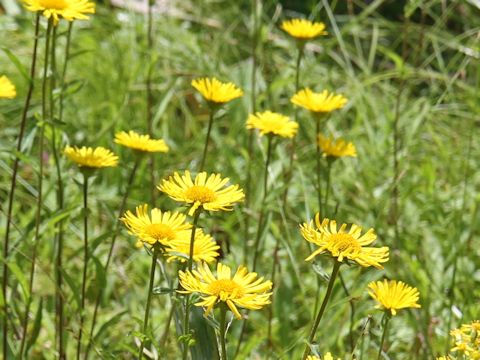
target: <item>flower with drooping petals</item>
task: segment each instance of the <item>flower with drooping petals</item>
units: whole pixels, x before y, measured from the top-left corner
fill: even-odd
[[[124,131],[120,132],[116,134],[114,142],[118,144],[122,145],[140,152],[168,152],[169,148],[168,147],[163,139],[153,139],[148,135],[143,135],[139,134],[134,131],[130,130],[128,133]]]
[[[209,234],[205,234],[202,230],[197,228],[195,232],[195,236],[193,252],[193,262],[203,262],[210,263],[214,262],[219,255],[218,251],[220,248],[214,240]],[[165,249],[165,255],[168,257],[167,262],[178,260],[184,262],[188,261],[190,252],[190,239],[192,230],[188,230],[188,234],[176,240],[171,241]]]
[[[113,167],[117,166],[118,162],[118,157],[112,152],[110,150],[103,147],[99,147],[93,148],[84,146],[80,148],[76,147],[67,146],[64,151],[64,153],[68,158],[76,163],[79,167],[86,168],[91,168],[91,169],[107,167]]]
[[[161,185],[156,188],[165,193],[174,200],[191,204],[189,215],[193,215],[196,210],[200,208],[208,211],[217,211],[221,210],[230,211],[235,203],[242,201],[245,196],[242,189],[237,185],[226,186],[230,178],[224,178],[219,174],[213,174],[209,175],[205,172],[198,173],[193,182],[189,171],[185,171],[183,176],[176,172],[167,179],[163,179]]]
[[[281,28],[293,37],[299,40],[303,40],[304,41],[312,39],[316,37],[329,34],[325,30],[325,24],[321,22],[313,22],[306,19],[291,19],[291,20],[282,21]]]
[[[264,281],[263,277],[257,278],[257,274],[253,272],[250,274],[244,266],[240,266],[232,278],[231,273],[231,268],[218,262],[216,276],[212,273],[207,264],[204,263],[195,270],[183,272],[179,272],[180,283],[184,290],[178,291],[181,293],[198,293],[202,300],[194,305],[206,307],[205,316],[209,314],[217,303],[224,302],[233,313],[237,319],[243,318],[237,308],[238,307],[254,310],[259,309],[270,303],[271,289],[272,285],[271,281]]]
[[[230,82],[226,83],[220,81],[215,78],[201,78],[192,80],[191,85],[209,102],[216,104],[221,104],[226,103],[232,100],[243,96],[243,91],[234,84]]]
[[[267,134],[277,135],[282,137],[291,138],[296,135],[298,127],[298,123],[292,120],[287,116],[277,113],[269,111],[267,111],[260,113],[259,111],[255,114],[250,114],[247,120],[246,127],[248,129],[257,129],[260,131],[260,135],[269,135]]]
[[[344,107],[348,100],[344,96],[340,94],[331,93],[327,90],[322,91],[321,93],[314,93],[310,88],[306,88],[299,91],[291,98],[291,102],[296,105],[316,113],[328,113],[333,111]]]
[[[369,283],[369,295],[378,302],[376,308],[386,309],[386,311],[390,311],[393,316],[397,315],[397,310],[405,308],[420,308],[421,306],[417,303],[419,299],[419,293],[417,289],[406,284],[401,281],[391,280],[389,281],[385,279],[382,281],[378,281]]]
[[[361,235],[362,228],[353,223],[347,232],[347,224],[342,224],[338,229],[336,221],[327,219],[320,220],[320,216],[317,212],[315,219],[315,227],[313,222],[305,223],[300,226],[302,236],[308,241],[318,246],[318,249],[313,252],[305,261],[310,261],[316,256],[327,252],[339,262],[348,261],[354,261],[364,267],[373,266],[382,270],[383,266],[382,263],[387,262],[389,257],[389,247],[369,247],[376,239],[376,235],[373,229],[369,229],[365,234]]]
[[[355,146],[350,142],[348,142],[341,138],[337,139],[333,139],[332,137],[326,137],[319,133],[317,140],[319,145],[322,150],[323,156],[329,158],[334,159],[342,157],[356,157],[357,155]]]

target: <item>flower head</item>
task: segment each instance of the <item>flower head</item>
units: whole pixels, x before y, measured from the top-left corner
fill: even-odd
[[[237,308],[238,307],[255,310],[260,309],[264,306],[270,303],[269,299],[271,295],[269,291],[272,287],[271,281],[264,281],[263,277],[257,279],[257,274],[253,272],[250,274],[244,266],[240,266],[232,278],[231,273],[231,268],[218,262],[216,276],[212,273],[207,264],[203,263],[197,270],[183,272],[179,272],[180,283],[184,289],[180,293],[198,293],[202,300],[194,305],[199,306],[206,306],[205,316],[207,316],[216,304],[220,302],[224,302],[239,320],[242,317]]]
[[[148,204],[135,207],[135,214],[128,210],[121,219],[127,228],[130,234],[134,235],[142,242],[151,245],[160,244],[167,247],[172,241],[184,240],[190,240],[190,229],[192,225],[186,222],[186,216],[177,212],[162,212],[160,209],[154,208],[150,211],[150,216],[148,213]]]
[[[246,125],[247,129],[257,129],[260,131],[260,135],[265,135],[270,134],[277,135],[283,137],[291,138],[296,135],[298,127],[298,123],[291,121],[289,117],[281,114],[269,111],[266,111],[261,113],[259,112],[249,115]]]
[[[369,289],[369,295],[378,302],[377,308],[382,308],[391,312],[395,317],[397,310],[405,308],[420,308],[421,306],[417,303],[419,299],[419,293],[417,289],[406,284],[400,281],[392,280],[389,281],[385,279],[381,281],[372,282],[368,285]]]
[[[308,20],[304,19],[292,19],[290,20],[282,21],[281,28],[293,37],[299,40],[308,40],[324,35],[329,34],[325,30],[325,24],[320,22],[312,22]]]
[[[222,178],[220,174],[212,174],[208,176],[206,172],[198,173],[193,182],[189,171],[185,171],[183,176],[176,172],[167,179],[163,179],[161,185],[156,188],[165,193],[174,200],[187,203],[192,205],[189,211],[189,215],[193,215],[198,208],[201,208],[208,211],[216,211],[223,210],[230,211],[235,203],[243,201],[244,197],[243,190],[237,185],[226,186],[230,178]]]
[[[47,19],[53,18],[54,25],[58,24],[59,19],[62,18],[69,21],[77,20],[84,20],[90,18],[85,14],[91,14],[95,13],[95,4],[87,0],[23,0],[25,8],[30,11],[35,12],[41,11]]]
[[[344,107],[348,100],[344,96],[340,94],[335,94],[325,90],[320,93],[314,93],[310,88],[306,88],[299,91],[291,98],[291,102],[294,104],[316,113],[328,113],[333,111]]]
[[[464,354],[467,359],[480,359],[480,321],[476,320],[468,324],[462,324],[460,328],[453,329],[450,334],[454,339],[455,345],[450,351],[454,352],[458,352]]]
[[[200,229],[196,228],[193,252],[193,261],[210,263],[214,262],[219,255],[218,251],[220,248],[211,236],[205,233]],[[185,262],[188,260],[190,252],[190,244],[191,230],[188,230],[188,234],[176,240],[171,241],[165,249],[165,255],[168,256],[167,262],[178,260],[181,262]]]
[[[84,146],[80,148],[76,147],[67,146],[64,151],[64,154],[71,160],[75,162],[79,166],[85,168],[93,168],[113,167],[117,166],[118,162],[118,157],[114,153],[107,149],[102,147],[98,147],[94,148]]]
[[[343,224],[337,230],[337,224],[335,220],[324,219],[321,223],[318,212],[315,218],[315,228],[313,222],[305,223],[300,226],[302,236],[308,241],[320,247],[312,253],[305,261],[312,260],[315,256],[327,252],[339,262],[344,260],[357,262],[361,266],[366,267],[373,266],[380,269],[384,268],[381,264],[388,261],[389,253],[388,247],[381,247],[379,248],[366,246],[373,243],[376,239],[376,235],[373,229],[369,229],[365,234],[361,235],[362,228],[357,225],[352,224],[349,231],[347,231],[347,224]]]
[[[331,137],[326,137],[321,134],[318,134],[318,138],[317,140],[319,145],[322,150],[324,156],[333,159],[341,157],[345,157],[349,156],[352,157],[356,157],[357,155],[355,146],[351,142],[347,142],[342,139],[337,139],[335,140]]]
[[[15,97],[16,97],[16,90],[14,84],[5,76],[0,76],[0,98],[6,98],[11,99]]]
[[[312,355],[307,356],[307,359],[305,360],[335,360],[330,352],[327,352],[323,357],[319,358],[318,356]],[[338,360],[340,360],[339,358]]]
[[[226,103],[236,98],[243,96],[243,91],[235,86],[232,82],[224,83],[220,81],[215,78],[200,78],[192,80],[191,85],[209,102],[216,104],[221,104]]]
[[[115,135],[115,143],[122,145],[140,152],[168,152],[169,148],[168,147],[163,139],[151,139],[149,135],[142,135],[130,130],[128,133],[124,131],[120,132]]]

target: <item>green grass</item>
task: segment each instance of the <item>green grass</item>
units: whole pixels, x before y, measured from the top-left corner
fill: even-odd
[[[452,328],[479,318],[480,272],[478,205],[480,146],[478,142],[479,84],[478,8],[467,2],[426,1],[414,12],[407,25],[384,14],[384,1],[373,1],[368,7],[359,1],[354,16],[335,8],[338,2],[319,1],[315,19],[325,21],[330,35],[307,44],[299,84],[318,90],[325,88],[343,93],[349,100],[348,106],[329,117],[325,131],[354,141],[359,157],[337,161],[333,167],[331,203],[336,207],[336,220],[375,228],[379,243],[391,247],[391,258],[384,271],[344,266],[341,271],[356,307],[354,333],[356,358],[375,359],[381,335],[380,315],[366,291],[368,282],[385,277],[402,280],[420,289],[422,309],[403,311],[391,321],[388,349],[389,359],[432,359],[444,353],[450,340],[446,329],[449,314],[453,311]],[[91,359],[135,359],[138,349],[133,336],[141,330],[149,277],[150,255],[134,247],[135,239],[122,228],[107,278],[102,270],[126,180],[134,159],[131,152],[112,143],[115,132],[122,130],[146,131],[145,77],[149,66],[153,66],[154,108],[154,134],[167,140],[171,152],[156,157],[157,180],[178,170],[198,169],[208,121],[208,111],[190,84],[191,78],[206,75],[232,81],[245,90],[246,96],[229,104],[215,120],[206,171],[219,172],[244,187],[248,160],[245,122],[250,109],[251,21],[248,2],[206,2],[201,10],[195,1],[178,4],[179,15],[155,14],[154,48],[147,50],[145,18],[139,14],[100,5],[90,21],[75,22],[68,70],[62,143],[110,147],[121,156],[120,168],[101,171],[90,188],[90,234],[93,257],[89,267],[88,306],[90,312],[101,280],[105,290]],[[284,169],[288,163],[288,140],[277,141],[270,172],[269,216],[258,273],[270,279],[273,249],[278,238],[281,244],[273,310],[273,347],[266,344],[268,309],[249,313],[246,337],[238,359],[295,359],[301,356],[313,316],[315,297],[324,295],[332,261],[322,257],[313,264],[303,261],[310,253],[297,225],[314,217],[316,206],[314,123],[307,111],[298,110],[299,133],[297,155],[287,211],[280,211]],[[55,172],[49,146],[44,187],[44,208],[29,334],[32,342],[27,359],[55,359],[54,232],[59,216],[65,216],[65,288],[69,358],[75,354],[82,261],[81,175],[69,161],[61,159],[66,186],[66,211],[56,212]],[[28,121],[14,209],[14,224],[11,240],[9,303],[11,324],[10,345],[16,354],[26,295],[35,220],[38,119],[40,115],[41,79],[38,74]],[[12,52],[0,51],[1,74],[6,74],[18,86],[16,100],[0,100],[0,187],[2,214],[6,212],[14,150],[27,83],[14,59],[28,70],[33,39],[33,15],[25,12],[18,16],[0,15],[1,47]],[[262,8],[257,75],[257,110],[271,109],[294,117],[294,109],[289,100],[294,91],[296,45],[278,26],[280,20],[300,15],[267,1]],[[235,268],[243,262],[244,241],[252,248],[261,198],[266,139],[254,137],[254,178],[249,209],[237,205],[234,211],[202,215],[201,224],[222,246],[224,262]],[[349,300],[337,281],[332,299],[316,336],[320,352],[329,352],[350,360],[349,329]],[[165,348],[158,347],[173,297],[164,294],[154,296],[150,324],[158,358],[177,359],[180,355],[174,321]],[[395,238],[392,219],[393,125],[397,100],[399,104],[399,238]],[[140,169],[127,204],[128,210],[151,199],[150,178],[146,161]],[[193,354],[195,359],[211,359],[215,341],[210,334],[197,329],[197,342]],[[232,359],[242,324],[234,319],[229,330],[229,352]],[[158,271],[155,286],[166,287],[175,279],[175,265],[164,265],[169,282]],[[182,208],[162,194],[155,205],[170,210]],[[458,261],[455,289],[449,289],[454,261]],[[250,239],[245,239],[244,216],[251,216]],[[62,62],[63,34],[58,45],[58,60]],[[405,35],[407,57],[402,60],[402,39]],[[198,312],[195,324],[208,328]],[[2,238],[6,220],[2,215],[0,231]],[[66,24],[61,22],[59,34],[66,32]],[[454,293],[452,310],[447,307]],[[404,90],[398,98],[403,77]]]

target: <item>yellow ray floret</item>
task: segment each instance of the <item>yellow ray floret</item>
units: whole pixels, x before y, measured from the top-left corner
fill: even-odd
[[[369,289],[369,295],[378,302],[376,307],[390,311],[392,315],[396,315],[397,310],[405,308],[420,308],[421,306],[417,303],[419,299],[419,293],[417,289],[406,284],[401,281],[391,280],[389,281],[385,279],[381,281],[372,282],[368,285]]]
[[[210,263],[214,262],[219,255],[218,251],[220,248],[211,236],[205,233],[200,229],[196,228],[193,252],[193,261]],[[180,238],[169,243],[165,250],[165,255],[168,256],[167,262],[178,260],[181,262],[185,262],[188,260],[190,252],[190,244],[191,230],[188,230],[188,235]]]
[[[5,76],[0,76],[0,98],[6,98],[11,99],[16,97],[16,90],[14,84]]]
[[[209,175],[205,172],[198,173],[193,182],[189,171],[185,171],[183,176],[176,172],[167,179],[163,179],[161,185],[156,188],[165,193],[174,200],[186,203],[191,205],[188,215],[193,215],[198,208],[210,211],[217,211],[221,210],[230,211],[235,203],[242,201],[245,197],[242,189],[237,185],[226,186],[230,178],[224,178],[219,174],[213,174]]]
[[[144,152],[168,152],[169,148],[168,147],[163,139],[153,139],[148,135],[143,135],[139,134],[134,131],[130,130],[128,133],[124,131],[120,132],[115,135],[115,143],[128,147],[137,151]]]
[[[237,308],[238,307],[255,310],[260,309],[264,306],[270,303],[271,292],[267,292],[273,287],[271,281],[264,281],[264,277],[258,278],[255,272],[249,273],[245,266],[240,266],[232,278],[231,273],[231,268],[218,262],[216,276],[212,273],[207,264],[204,263],[196,270],[184,272],[180,270],[179,274],[180,282],[184,290],[178,292],[183,293],[198,293],[202,300],[194,305],[206,307],[205,316],[207,316],[217,303],[224,302],[233,313],[237,319],[241,319],[241,315]]]
[[[330,352],[328,352],[320,358],[318,356],[312,355],[307,356],[306,360],[335,360]],[[337,359],[340,360],[340,358]]]
[[[77,20],[85,20],[89,18],[86,14],[91,14],[95,13],[95,4],[87,0],[23,0],[26,9],[33,12],[42,12],[43,16],[49,19],[52,18],[55,25],[58,24],[59,19],[62,18],[69,21]]]
[[[321,22],[314,22],[304,19],[292,19],[290,20],[282,21],[281,28],[293,37],[300,40],[307,40],[312,39],[316,37],[329,34],[325,30],[325,24]]]
[[[239,97],[243,96],[243,91],[234,84],[230,82],[224,83],[220,81],[215,78],[201,78],[192,80],[191,85],[208,101],[217,104],[227,103],[228,102]]]
[[[151,245],[160,244],[165,246],[170,244],[173,241],[190,241],[190,229],[192,225],[186,222],[186,215],[176,212],[162,212],[160,209],[154,208],[148,214],[148,204],[135,207],[135,214],[128,210],[121,219],[127,228],[130,234],[136,236],[138,240]]]
[[[117,166],[118,162],[118,157],[112,152],[108,149],[102,147],[98,147],[94,148],[84,146],[80,148],[76,147],[67,146],[64,151],[64,154],[71,160],[75,162],[78,166],[88,168],[94,168],[113,167]]]
[[[354,261],[364,267],[373,266],[380,269],[383,268],[382,263],[387,262],[389,257],[389,247],[383,247],[378,248],[366,246],[372,243],[377,239],[373,229],[368,230],[365,234],[361,235],[362,228],[357,225],[353,224],[347,232],[347,224],[342,224],[337,230],[337,224],[335,220],[324,219],[320,223],[320,215],[317,213],[314,226],[313,222],[307,223],[300,225],[301,235],[308,241],[318,246],[318,249],[313,252],[305,261],[310,261],[316,256],[325,253],[330,255],[340,262],[345,260]]]
[[[327,90],[325,90],[320,93],[314,93],[311,89],[307,88],[299,91],[291,98],[291,102],[296,105],[316,113],[326,113],[331,112],[335,110],[343,108],[348,101],[343,95],[331,93]]]
[[[287,116],[277,113],[269,111],[266,111],[261,113],[259,111],[255,114],[250,114],[247,120],[246,127],[248,129],[258,129],[261,135],[265,135],[270,134],[277,135],[282,137],[291,138],[296,135],[298,127],[298,123],[292,120]]]
[[[343,139],[334,139],[331,137],[326,137],[319,133],[317,140],[320,147],[325,158],[326,157],[336,158],[343,157],[356,157],[357,155],[355,146],[350,142],[348,142]]]
[[[455,345],[450,351],[455,352],[462,353],[466,359],[480,359],[480,320],[476,320],[468,324],[462,324],[460,328],[458,328],[451,330],[450,335],[453,337]]]

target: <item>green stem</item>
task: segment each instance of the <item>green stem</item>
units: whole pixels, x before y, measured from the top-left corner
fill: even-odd
[[[39,141],[39,152],[38,156],[39,164],[38,191],[36,206],[34,242],[32,252],[32,263],[30,271],[28,296],[24,316],[22,323],[22,338],[20,346],[20,356],[22,357],[24,354],[28,329],[29,315],[33,298],[33,288],[35,273],[38,244],[40,239],[41,212],[43,201],[43,188],[44,166],[44,147],[45,127],[49,119],[51,120],[51,110],[49,115],[48,113],[47,98],[47,80],[50,52],[50,42],[52,33],[53,21],[49,20],[46,34],[45,55],[42,89],[42,113],[43,123],[40,130]],[[52,96],[50,88],[50,97]]]
[[[210,140],[211,131],[215,112],[214,109],[210,108],[209,119],[208,129],[202,157],[200,165],[200,170],[199,170],[201,173],[204,169],[206,158],[207,153],[208,149],[208,145]]]
[[[3,358],[6,359],[8,352],[8,305],[7,298],[8,276],[9,239],[13,208],[13,203],[17,180],[17,175],[20,159],[19,154],[21,153],[25,129],[28,111],[33,91],[36,68],[37,53],[39,32],[40,13],[36,15],[35,26],[34,41],[32,59],[30,70],[29,86],[22,113],[19,135],[17,142],[15,158],[12,169],[12,176],[8,200],[7,219],[4,243],[3,252],[3,262],[2,295],[4,302],[3,315]]]
[[[226,305],[222,305],[220,308],[220,333],[221,353],[221,360],[227,360],[226,339],[226,324],[227,326],[226,317],[227,309]]]
[[[265,163],[264,175],[263,194],[259,218],[256,235],[254,247],[254,256],[252,266],[252,271],[255,271],[259,254],[260,243],[263,226],[264,219],[265,215],[265,209],[266,201],[268,193],[268,175],[269,165],[271,160],[273,147],[272,143],[273,141],[273,135],[268,135],[267,151],[267,155]]]
[[[83,328],[85,317],[85,307],[86,293],[87,271],[88,263],[89,259],[88,238],[88,176],[86,172],[84,172],[83,191],[83,206],[84,228],[84,260],[83,269],[82,284],[81,295],[80,318],[80,325],[79,329],[78,338],[76,358],[78,360],[80,359],[81,345],[83,333]]]
[[[203,208],[198,208],[195,212],[193,222],[189,248],[188,271],[192,271],[193,267],[194,244],[196,231],[198,222],[202,209]],[[184,336],[188,336],[190,331],[189,327],[190,307],[190,296],[188,293],[185,298],[185,314],[183,327],[184,329]],[[183,351],[183,359],[187,359],[188,353],[188,349],[189,347],[188,342],[186,342]]]
[[[326,217],[330,216],[329,212],[328,211],[329,209],[328,204],[330,191],[331,175],[332,160],[327,159],[327,163],[326,180],[326,186],[324,204],[323,202],[324,210],[324,217]]]
[[[291,142],[290,146],[290,150],[289,163],[288,168],[285,174],[285,185],[284,183],[285,189],[283,195],[282,203],[282,207],[285,211],[287,205],[289,185],[291,181],[293,170],[294,159],[296,144],[296,136],[293,136]],[[299,46],[298,49],[296,64],[295,73],[295,93],[299,92],[300,67],[304,52],[304,46]],[[297,121],[298,107],[295,107],[294,114],[294,120]]]
[[[341,263],[335,260],[332,272],[328,284],[326,293],[319,311],[312,327],[310,333],[308,340],[302,359],[307,360],[306,359],[310,352],[310,345],[314,340],[316,331],[323,316],[328,302],[332,293],[333,288],[335,280],[339,271]]]
[[[151,304],[152,294],[153,287],[155,274],[156,264],[158,256],[158,250],[154,248],[153,250],[151,268],[149,285],[146,305],[144,318],[142,335],[145,336],[147,330]],[[143,359],[143,352],[145,344],[144,338],[142,338],[141,344],[138,356],[139,360]]]
[[[322,173],[321,160],[321,154],[322,156],[320,145],[318,141],[317,137],[320,132],[320,128],[321,116],[317,114],[315,114],[316,126],[315,140],[316,146],[316,159],[317,181],[317,187],[318,205],[319,211],[322,218],[325,217],[325,216],[322,205],[322,198],[321,177]]]
[[[378,357],[377,355],[377,360],[379,360],[381,359],[382,351],[385,340],[387,336],[388,328],[390,317],[385,311],[385,313],[383,318],[384,326],[384,327],[382,336],[379,348]]]
[[[136,173],[140,163],[140,158],[137,158],[131,171],[128,180],[121,202],[118,215],[116,219],[116,224],[112,236],[109,250],[104,268],[105,277],[107,276],[109,267],[113,253],[117,237],[119,233],[120,229],[120,223],[119,218],[123,215],[128,197],[135,178]],[[90,331],[90,335],[86,350],[84,360],[88,359],[89,353],[91,349],[92,344],[92,340],[94,333],[100,302],[102,298],[104,291],[104,287],[100,287],[96,298],[95,303],[92,321]]]
[[[64,346],[64,301],[62,292],[63,280],[62,270],[63,266],[62,259],[63,261],[63,219],[57,223],[57,250],[55,266],[57,283],[56,292],[56,317],[59,360],[65,359],[66,357]],[[55,164],[57,181],[57,206],[59,211],[64,210],[64,188],[56,137],[57,132],[56,128],[52,123],[52,150]],[[59,122],[61,125],[63,118],[63,110],[65,91],[65,79],[68,63],[73,22],[69,22],[67,34],[67,40],[65,50],[63,67],[60,80],[59,111]]]

